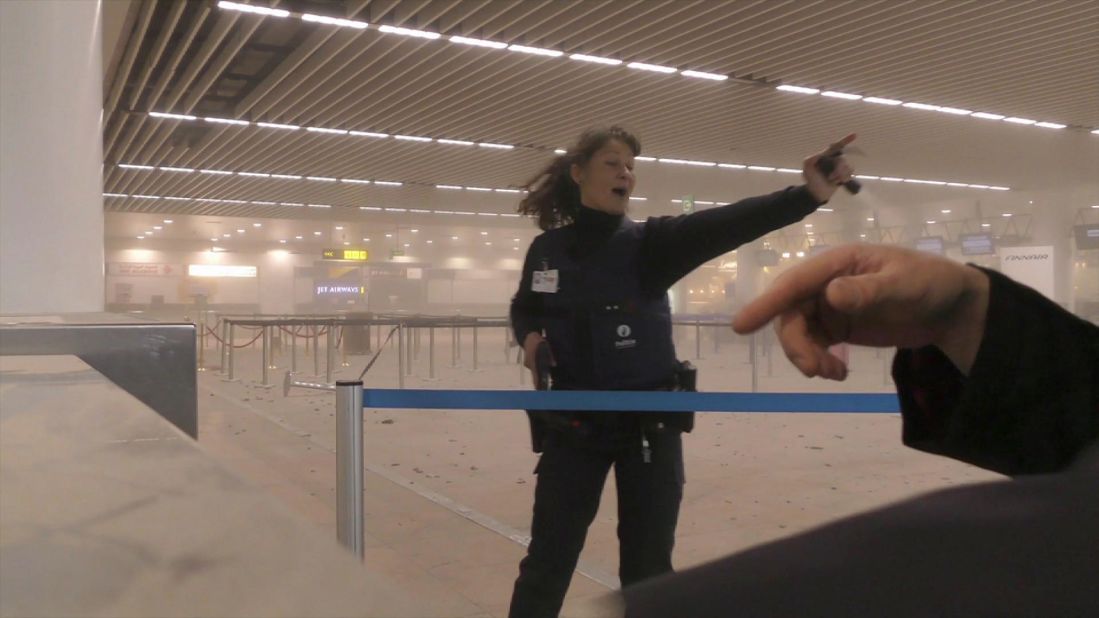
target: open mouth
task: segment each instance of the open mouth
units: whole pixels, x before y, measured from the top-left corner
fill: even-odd
[[[628,193],[627,194],[627,189],[623,188],[615,188],[611,190],[614,193],[618,196],[621,197],[627,197]]]

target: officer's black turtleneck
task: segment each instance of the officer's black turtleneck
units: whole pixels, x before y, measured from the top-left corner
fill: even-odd
[[[580,204],[573,218],[573,226],[576,232],[577,243],[574,249],[576,257],[583,257],[588,255],[608,240],[611,235],[618,229],[622,222],[625,214],[615,214],[594,209]]]

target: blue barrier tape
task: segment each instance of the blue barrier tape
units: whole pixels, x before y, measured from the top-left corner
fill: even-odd
[[[491,409],[576,411],[753,412],[826,413],[895,413],[900,410],[896,394],[859,393],[855,394],[816,393],[709,393],[654,391],[548,391],[363,389],[363,406],[369,408],[442,409],[462,409],[485,410]]]

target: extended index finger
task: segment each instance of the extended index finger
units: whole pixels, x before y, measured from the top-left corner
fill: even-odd
[[[806,262],[783,273],[770,288],[746,306],[734,317],[733,328],[737,333],[744,334],[754,332],[785,311],[793,308],[805,300],[823,291],[831,280],[850,271],[852,265],[856,263],[857,244],[833,249],[812,258]]]
[[[853,133],[846,136],[840,140],[830,145],[825,152],[826,155],[834,155],[840,153],[848,145],[856,139],[856,134]]]

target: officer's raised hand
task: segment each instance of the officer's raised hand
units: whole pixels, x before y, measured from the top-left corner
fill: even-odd
[[[827,202],[838,188],[852,178],[854,170],[842,155],[836,157],[837,153],[842,153],[842,149],[855,140],[856,134],[849,134],[837,142],[832,144],[824,151],[803,160],[803,175],[807,188],[816,200],[821,203]],[[831,173],[825,175],[818,166],[818,161],[824,157],[835,157],[834,168]]]

